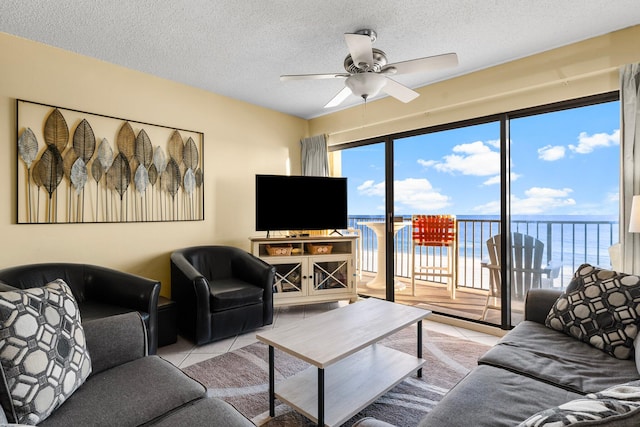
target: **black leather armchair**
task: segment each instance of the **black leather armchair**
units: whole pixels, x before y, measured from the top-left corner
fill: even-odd
[[[65,281],[70,287],[78,305],[83,322],[89,320],[135,311],[140,313],[147,327],[148,339],[148,354],[155,354],[157,350],[157,307],[161,284],[158,281],[103,267],[85,264],[61,263],[42,263],[11,267],[0,270],[0,281],[14,287],[23,289],[43,286],[52,281],[59,278]]]
[[[199,246],[176,250],[171,255],[171,297],[177,304],[179,333],[199,345],[228,337],[273,323],[273,299],[272,288],[275,276],[275,268],[242,249],[226,246]]]

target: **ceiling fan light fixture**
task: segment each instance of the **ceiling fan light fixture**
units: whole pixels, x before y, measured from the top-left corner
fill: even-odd
[[[374,30],[364,29],[351,33],[345,33],[344,36],[349,52],[343,63],[346,73],[287,75],[280,76],[280,80],[317,79],[331,79],[336,78],[345,79],[345,87],[323,107],[330,108],[338,106],[352,94],[366,100],[376,96],[380,91],[404,103],[410,102],[419,96],[419,93],[395,80],[390,77],[396,75],[424,72],[436,69],[451,67],[459,64],[456,53],[450,53],[408,60],[389,64],[384,51],[371,47],[377,36]]]
[[[346,79],[345,84],[351,91],[355,95],[361,97],[366,100],[367,99],[375,96],[380,92],[387,82],[387,78],[385,76],[371,72],[369,73],[361,73],[352,75]]]

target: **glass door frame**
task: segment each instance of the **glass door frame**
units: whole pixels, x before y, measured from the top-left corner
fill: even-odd
[[[511,221],[510,202],[510,135],[509,124],[511,119],[536,115],[620,100],[619,91],[604,93],[518,110],[444,124],[362,140],[356,142],[341,144],[329,147],[329,151],[337,151],[350,148],[377,143],[385,143],[385,264],[386,265],[385,290],[386,300],[393,302],[395,298],[394,280],[395,274],[393,217],[394,219],[394,140],[414,136],[421,135],[492,122],[498,122],[500,127],[500,202],[501,246],[508,249],[501,252],[501,275],[502,279],[501,306],[501,325],[496,325],[505,330],[514,327],[511,323],[511,260],[508,256],[511,252],[510,225]],[[479,323],[490,324],[486,322],[468,319],[462,319]]]
[[[500,124],[501,133],[504,126],[506,114],[495,114],[493,115],[470,119],[403,132],[392,134],[387,136],[383,139],[385,143],[385,182],[392,184],[385,186],[385,204],[386,208],[385,223],[386,238],[385,256],[387,276],[386,277],[386,299],[389,301],[395,301],[394,277],[395,277],[394,229],[393,222],[394,214],[394,142],[400,139],[450,130],[495,122]],[[505,203],[505,193],[501,192],[501,204]],[[465,318],[453,315],[446,315],[452,317],[459,318],[463,320],[471,320]],[[501,182],[505,180],[509,175],[505,174],[501,176]],[[501,221],[504,221],[504,215],[501,215]],[[504,162],[503,157],[501,154],[501,162]],[[503,171],[501,167],[501,175]],[[504,325],[504,318],[502,322]]]

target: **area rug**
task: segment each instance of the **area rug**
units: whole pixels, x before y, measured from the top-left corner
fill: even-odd
[[[454,385],[476,366],[477,359],[488,350],[489,346],[430,331],[423,331],[423,357],[426,361],[421,379],[414,375],[407,378],[342,425],[351,426],[360,418],[373,417],[398,426],[416,426],[420,420],[444,395]],[[206,386],[210,395],[218,397],[230,403],[257,425],[272,427],[313,426],[312,422],[283,403],[276,399],[276,415],[273,419],[268,416],[268,347],[261,343],[255,343],[229,353],[186,367],[182,370]],[[276,383],[308,367],[307,363],[276,349],[275,356]],[[380,344],[416,355],[416,328],[412,327],[403,330],[383,340]]]

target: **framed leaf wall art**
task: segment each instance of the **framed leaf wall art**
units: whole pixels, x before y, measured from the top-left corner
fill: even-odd
[[[21,100],[17,100],[17,222],[24,224],[182,221],[204,220],[203,133],[123,119]]]

